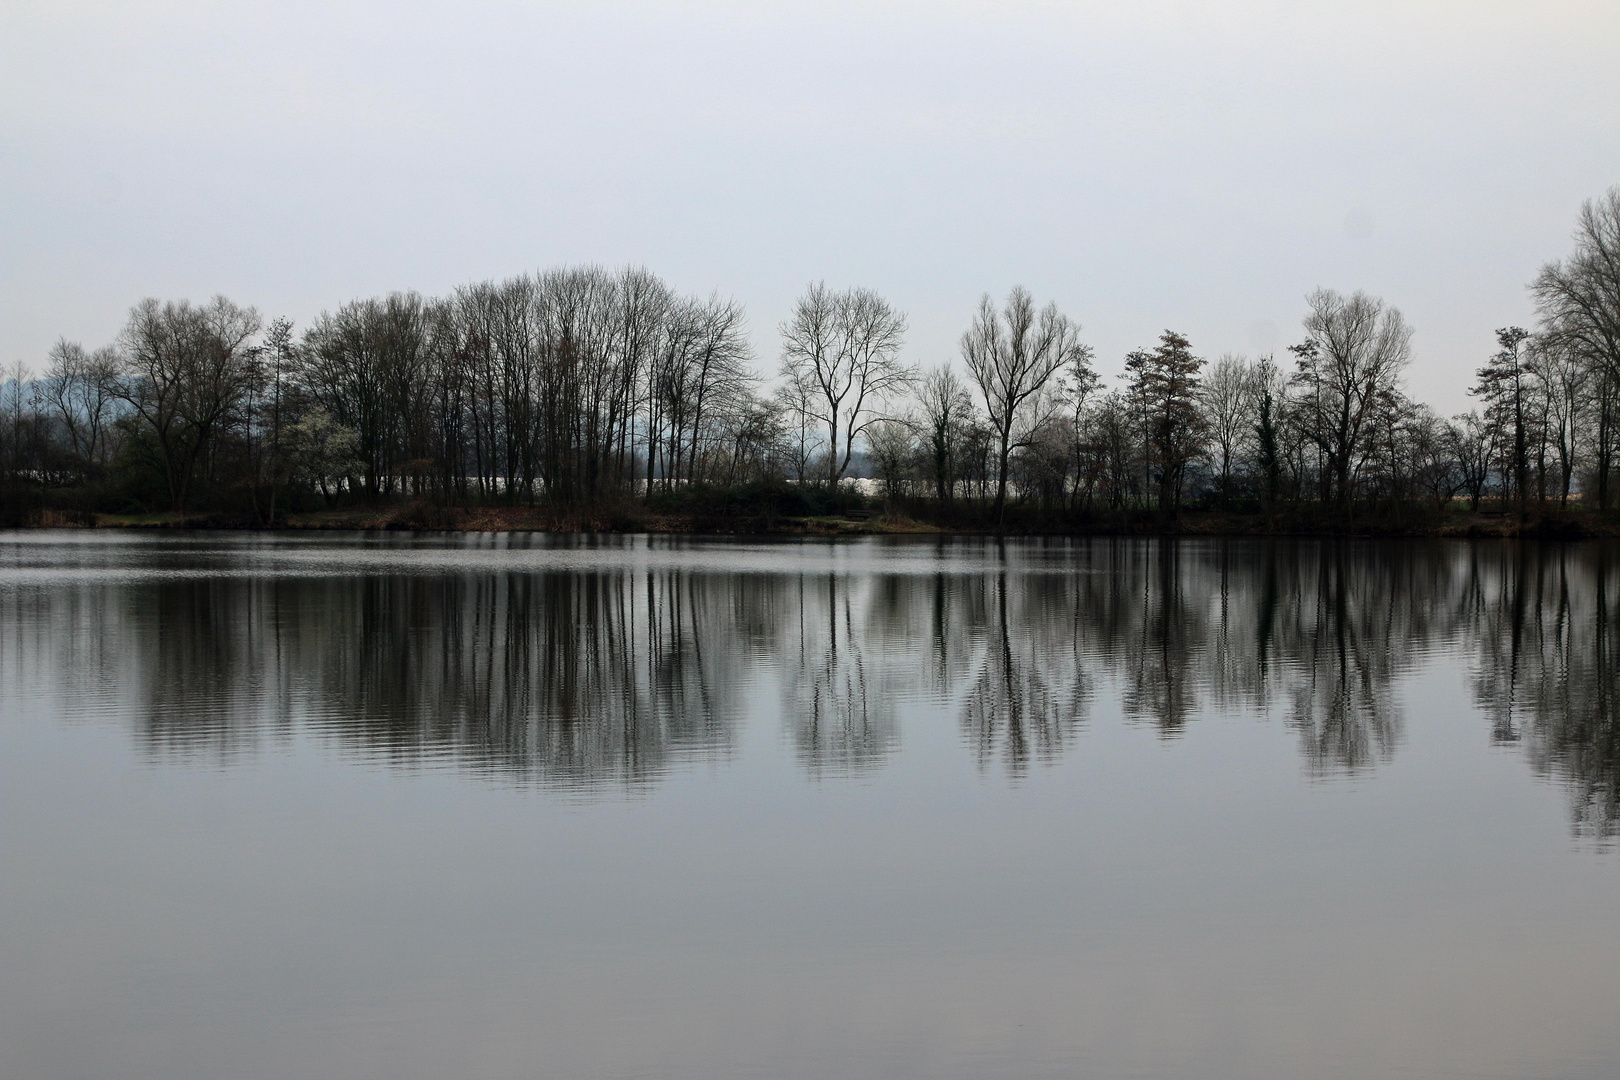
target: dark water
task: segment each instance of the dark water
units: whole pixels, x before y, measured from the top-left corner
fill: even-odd
[[[669,539],[189,537],[0,533],[0,1076],[24,1078],[361,1077],[1614,1077],[1620,1065],[1620,546],[1196,541],[729,543]]]

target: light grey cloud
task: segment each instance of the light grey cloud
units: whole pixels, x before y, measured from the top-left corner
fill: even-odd
[[[1402,308],[1418,330],[1411,389],[1449,411],[1469,406],[1461,389],[1492,344],[1492,328],[1532,317],[1524,286],[1540,262],[1563,253],[1578,204],[1620,180],[1620,8],[1555,0],[1550,3],[726,4],[18,4],[0,17],[0,360],[37,363],[57,334],[103,342],[139,297],[227,295],[302,320],[350,298],[402,287],[437,293],[461,282],[567,261],[644,262],[687,290],[729,293],[747,303],[762,364],[774,365],[774,326],[807,280],[875,285],[912,314],[912,356],[931,363],[952,354],[976,295],[1022,283],[1082,321],[1106,368],[1171,325],[1207,354],[1258,349],[1256,325],[1277,327],[1269,349],[1290,343],[1311,288],[1369,289]]]

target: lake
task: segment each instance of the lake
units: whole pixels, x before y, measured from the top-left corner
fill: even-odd
[[[1620,545],[1429,541],[870,538],[846,543],[524,535],[63,533],[0,533],[0,1075],[22,1078],[861,1077],[1615,1077],[1620,1067]]]

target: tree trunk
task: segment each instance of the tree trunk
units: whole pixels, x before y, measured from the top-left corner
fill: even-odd
[[[1007,476],[1010,457],[1010,440],[1012,419],[1010,412],[999,431],[999,459],[997,493],[993,510],[998,532],[1004,527],[1005,506],[1008,483]]]

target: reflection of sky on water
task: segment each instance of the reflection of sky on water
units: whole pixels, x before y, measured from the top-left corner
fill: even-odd
[[[1095,540],[731,544],[682,539],[519,540],[517,551],[451,537],[58,537],[0,536],[0,1075],[89,1078],[290,1077],[934,1077],[1609,1077],[1620,1058],[1618,888],[1611,549],[1598,545]]]

